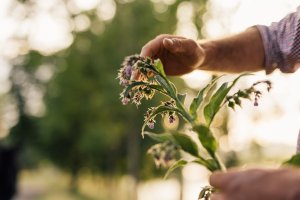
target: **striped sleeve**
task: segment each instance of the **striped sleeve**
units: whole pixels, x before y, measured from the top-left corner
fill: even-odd
[[[300,62],[300,5],[296,12],[290,14],[278,22],[273,22],[270,26],[258,25],[256,26],[260,32],[262,38],[265,54],[265,69],[267,74],[272,73],[275,69],[279,68],[282,72],[286,73],[290,73],[294,72],[298,69]]]

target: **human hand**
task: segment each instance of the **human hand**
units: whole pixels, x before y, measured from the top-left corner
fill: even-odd
[[[292,168],[280,168],[282,169],[274,170],[253,169],[251,170],[241,171],[233,170],[225,173],[217,172],[211,175],[210,180],[210,184],[219,190],[211,196],[211,200],[278,200],[293,200],[300,199],[300,170]]]
[[[166,74],[171,75],[180,75],[188,73],[196,69],[203,63],[205,55],[203,48],[199,45],[196,41],[182,37],[164,34],[158,36],[154,39],[148,42],[142,49],[140,55],[144,57],[149,57],[155,59],[160,59],[163,63]]]

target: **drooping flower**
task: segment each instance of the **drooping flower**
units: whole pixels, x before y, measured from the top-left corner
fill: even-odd
[[[169,119],[168,117],[169,120],[170,125],[171,124],[175,122],[176,121],[175,114],[173,113],[171,114],[169,114]]]
[[[155,122],[156,122],[153,116],[152,117],[153,113],[156,109],[155,107],[151,107],[150,109],[149,107],[144,117],[144,120],[149,128],[152,129],[154,129]]]
[[[175,161],[176,160],[176,156],[178,152],[179,149],[178,148],[175,144],[168,141],[163,143],[157,144],[151,147],[148,151],[148,153],[152,155],[154,159],[155,164],[157,168],[163,167],[164,168],[170,167]]]
[[[128,104],[132,99],[132,102],[138,106],[141,104],[141,100],[144,98],[147,100],[151,99],[156,92],[147,85],[156,85],[157,83],[152,76],[156,73],[155,68],[151,59],[142,57],[138,55],[134,55],[132,56],[126,57],[119,70],[117,78],[119,79],[120,85],[124,87],[123,91],[121,94],[121,100],[124,105]],[[130,96],[126,96],[129,91],[131,94]],[[138,82],[144,84],[135,84]]]
[[[123,97],[122,99],[122,103],[123,105],[127,105],[129,103],[130,99],[126,97]]]

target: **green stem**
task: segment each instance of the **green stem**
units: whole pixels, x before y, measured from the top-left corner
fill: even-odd
[[[176,94],[177,92],[173,90],[173,88],[170,83],[169,80],[164,77],[163,77],[169,86],[171,89],[172,87],[173,93],[176,95],[174,96],[169,96],[175,100],[177,107],[182,115],[186,120],[186,121],[190,123],[192,127],[195,127],[197,123],[195,121],[191,115],[187,112],[184,106],[180,100],[178,98]],[[214,160],[215,160],[218,167],[221,171],[226,171],[226,168],[222,161],[220,159],[216,152],[215,152],[211,155]]]
[[[192,126],[193,128],[196,124],[196,123],[190,115],[186,110],[183,105],[176,96],[176,99],[175,99],[178,109],[181,110],[182,115],[186,118],[186,119]],[[218,155],[217,154],[216,152],[211,155],[214,160],[215,160],[219,170],[224,171],[226,171],[226,167],[225,166]]]

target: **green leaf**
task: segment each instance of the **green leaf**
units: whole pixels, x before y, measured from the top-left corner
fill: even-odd
[[[290,165],[298,167],[300,167],[300,154],[297,154],[293,156],[288,160],[283,163],[285,165]]]
[[[154,65],[158,72],[164,77],[166,77],[166,76],[163,65],[160,59],[158,59],[154,61]]]
[[[207,160],[201,157],[199,157],[199,158],[191,162],[193,162],[199,164],[207,168],[209,171],[214,172],[214,171],[221,170],[218,166],[215,160],[213,159],[207,159]]]
[[[182,104],[184,104],[185,98],[186,98],[186,94],[182,94],[179,93],[178,92],[177,97]]]
[[[167,170],[167,171],[164,177],[165,180],[169,175],[169,174],[175,170],[176,169],[180,167],[181,167],[185,166],[188,162],[185,160],[180,160],[176,162]]]
[[[194,98],[190,106],[189,111],[193,118],[195,119],[197,115],[196,112],[197,114],[197,110],[203,100],[204,93],[208,87],[209,85],[206,86],[206,87],[199,91],[198,95],[196,95],[198,96]]]
[[[209,98],[210,92],[211,94],[213,89],[214,90],[216,84],[218,79],[222,77],[223,77],[223,75],[215,78],[201,90],[200,90],[198,94],[193,100],[190,106],[189,111],[193,118],[196,119],[197,117],[197,110],[203,101],[204,99],[204,95],[207,98]]]
[[[196,157],[200,156],[199,155],[197,144],[187,135],[182,133],[172,133],[172,135],[174,138],[176,142],[181,148],[184,151]]]
[[[163,76],[156,75],[155,78],[158,83],[166,90],[168,95],[172,98],[175,99],[176,97],[176,90],[174,90],[174,89],[168,81],[167,79],[162,77]]]
[[[151,84],[153,85],[148,85],[149,88],[150,86],[150,88],[155,90],[163,94],[168,96],[166,92],[163,88],[164,87],[162,87],[159,85],[155,85]]]
[[[204,115],[207,125],[210,126],[216,114],[219,110],[221,107],[221,105],[224,100],[229,92],[236,83],[241,77],[250,75],[252,74],[247,73],[239,76],[234,80],[230,86],[228,86],[228,82],[223,83],[210,99],[209,103],[205,106],[204,111]]]
[[[144,135],[150,136],[149,137],[152,139],[156,141],[161,143],[163,142],[170,141],[175,142],[174,138],[173,138],[172,134],[168,133],[155,133],[146,131],[145,130]]]
[[[228,87],[228,83],[226,82],[224,83],[223,83],[221,87],[217,90],[210,100],[210,101],[204,108],[204,116],[207,124],[210,125],[215,115],[219,109],[221,104],[222,103],[224,99],[227,95],[230,90],[230,87]]]
[[[216,160],[212,159],[207,159],[206,161],[210,167],[209,170],[212,172],[219,170],[221,170],[221,169],[217,163],[216,164]]]
[[[202,145],[208,152],[213,158],[215,153],[215,152],[217,148],[217,142],[209,128],[203,125],[197,125],[193,127],[193,129],[198,135],[198,137]]]
[[[149,117],[149,119],[154,118],[159,114],[163,114],[165,112],[172,111],[177,113],[181,113],[180,112],[177,108],[166,106],[158,106],[155,110]],[[148,120],[144,121],[144,124],[143,124],[141,133],[144,138],[144,130],[146,126],[149,121],[150,120]]]

